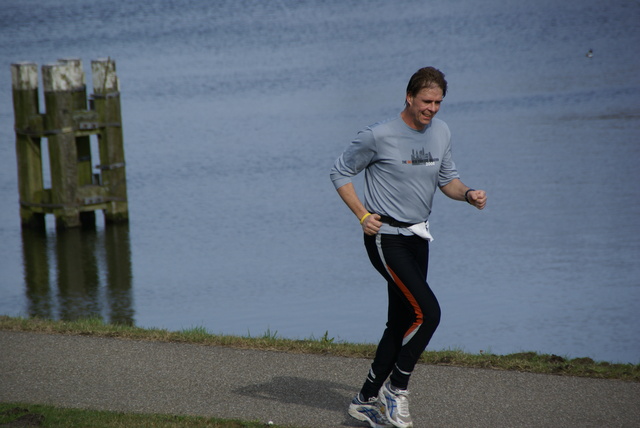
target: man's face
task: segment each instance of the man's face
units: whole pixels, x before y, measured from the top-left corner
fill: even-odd
[[[421,130],[425,128],[440,109],[440,105],[443,99],[443,92],[441,88],[437,86],[432,86],[428,88],[424,88],[415,96],[407,95],[407,105],[403,116],[407,124],[414,129]]]

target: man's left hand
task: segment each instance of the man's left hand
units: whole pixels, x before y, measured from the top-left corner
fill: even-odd
[[[485,207],[487,199],[486,191],[482,190],[473,190],[468,192],[467,197],[470,204],[481,210]]]

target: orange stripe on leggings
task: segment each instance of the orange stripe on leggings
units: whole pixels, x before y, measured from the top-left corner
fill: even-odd
[[[386,268],[392,276],[396,285],[398,286],[405,297],[406,297],[413,308],[416,315],[416,319],[412,325],[407,331],[404,336],[405,338],[422,325],[423,321],[423,313],[420,307],[415,299],[408,289],[400,279],[387,264]]]

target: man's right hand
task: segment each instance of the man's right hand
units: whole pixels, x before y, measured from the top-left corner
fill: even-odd
[[[373,214],[366,217],[361,225],[363,230],[366,235],[372,236],[377,234],[382,224],[380,215],[376,214]]]

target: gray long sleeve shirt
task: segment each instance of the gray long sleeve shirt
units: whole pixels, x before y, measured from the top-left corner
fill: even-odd
[[[357,136],[336,161],[330,173],[331,180],[337,189],[351,182],[350,178],[365,170],[364,206],[370,212],[392,217],[396,220],[413,224],[427,221],[431,212],[433,199],[436,189],[447,184],[459,176],[451,155],[450,131],[446,123],[436,118],[422,131],[411,129],[399,115],[392,119],[372,125],[359,132]]]

